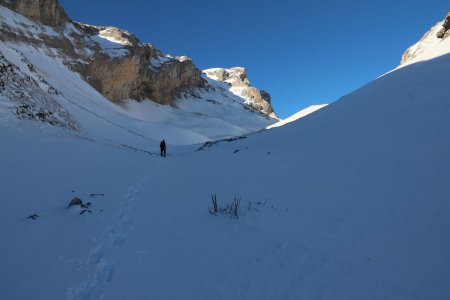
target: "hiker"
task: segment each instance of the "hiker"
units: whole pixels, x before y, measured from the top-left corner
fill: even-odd
[[[166,145],[165,140],[162,140],[160,144],[161,156],[165,157],[166,155]]]

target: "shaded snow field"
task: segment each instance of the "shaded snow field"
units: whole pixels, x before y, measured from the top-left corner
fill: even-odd
[[[170,157],[163,159],[157,156],[76,138],[72,133],[24,121],[1,126],[2,144],[0,155],[4,158],[0,178],[3,194],[0,210],[0,233],[2,237],[0,252],[0,294],[7,299],[175,299],[446,299],[450,292],[450,238],[449,168],[450,144],[447,133],[450,126],[450,91],[445,83],[449,80],[449,55],[396,70],[345,97],[341,100],[295,122],[233,142],[223,142],[196,153],[193,147],[177,147],[169,144]],[[223,215],[214,216],[209,213],[210,195],[216,193],[220,205],[230,202],[236,194],[241,200],[241,209],[247,214],[235,220]],[[64,209],[74,195],[92,203],[92,213],[80,215],[78,209]],[[90,193],[105,193],[104,197],[90,199]],[[40,216],[36,220],[24,219],[33,212]],[[253,203],[253,209],[245,212],[249,202]]]

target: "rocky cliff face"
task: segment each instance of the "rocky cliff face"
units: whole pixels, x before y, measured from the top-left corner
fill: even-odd
[[[194,65],[191,60],[185,62],[174,59],[170,60],[166,59],[156,68],[151,64],[154,60],[158,61],[165,57],[163,53],[149,44],[142,44],[138,39],[128,32],[114,27],[99,27],[77,24],[89,37],[92,41],[90,49],[94,49],[90,64],[77,63],[73,66],[85,77],[87,81],[106,97],[114,102],[129,98],[139,100],[148,98],[163,104],[169,104],[184,90],[193,87],[201,87],[203,83],[200,72]]]
[[[65,12],[59,4],[58,0],[1,0],[0,4],[5,6],[31,19],[36,20],[44,24],[52,26],[60,26],[66,23],[68,20],[67,14]]]
[[[447,38],[450,34],[450,11],[444,21],[439,22],[428,31],[424,35],[418,42],[407,49],[402,56],[400,63],[401,65],[409,61],[418,56],[428,49],[430,45],[432,45],[439,39],[443,39]]]
[[[129,98],[139,100],[147,98],[163,104],[171,104],[181,93],[193,88],[199,88],[204,86],[205,80],[201,77],[201,73],[189,59],[168,58],[159,50],[148,44],[142,44],[132,33],[113,27],[93,26],[72,22],[67,16],[56,0],[22,0],[16,1],[0,0],[0,4],[43,24],[37,28],[36,24],[31,24],[25,19],[23,23],[12,26],[6,22],[0,25],[1,40],[18,42],[59,50],[57,55],[64,56],[65,63],[79,73],[95,88],[107,98],[114,102]],[[155,66],[154,61],[160,62]]]
[[[267,115],[270,115],[276,118],[276,115],[271,105],[271,97],[269,93],[251,86],[249,79],[247,77],[246,69],[242,67],[235,67],[230,69],[216,68],[204,70],[205,75],[214,80],[224,82],[230,84],[230,91],[234,94],[245,99],[246,100],[246,104],[259,111]]]
[[[62,60],[73,70],[81,74],[86,81],[103,95],[110,100],[116,102],[126,99],[133,99],[138,100],[149,99],[159,103],[173,105],[182,94],[189,94],[196,96],[198,90],[212,88],[203,77],[201,72],[187,56],[173,57],[165,54],[151,45],[142,43],[130,32],[114,27],[94,26],[73,22],[59,5],[58,0],[0,0],[0,4],[28,18],[20,22],[8,22],[8,14],[6,10],[0,17],[0,40],[18,43],[29,44],[42,49],[47,49]],[[270,102],[270,94],[250,86],[244,68],[234,68],[229,70],[225,69],[218,80],[231,83],[233,93],[243,98],[247,105],[267,115],[274,114]],[[41,23],[32,22],[28,19],[36,20]]]
[[[86,33],[93,42],[94,53],[92,61],[87,68],[82,64],[77,64],[77,68],[87,81],[109,99],[113,101],[117,101],[130,98],[139,100],[148,98],[163,104],[170,104],[182,92],[190,88],[203,86],[204,81],[201,77],[201,72],[195,66],[190,59],[178,59],[166,56],[159,50],[148,44],[142,44],[132,33],[113,27],[105,27],[77,24],[82,32]]]

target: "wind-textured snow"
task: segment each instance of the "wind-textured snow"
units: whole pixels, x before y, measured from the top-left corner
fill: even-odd
[[[0,204],[0,295],[6,299],[378,299],[447,299],[450,294],[450,184],[450,140],[447,135],[450,124],[450,43],[448,38],[436,45],[435,53],[392,71],[332,104],[289,124],[239,139],[212,143],[197,152],[197,146],[175,146],[168,143],[168,158],[155,156],[154,141],[137,136],[138,124],[145,121],[146,114],[139,115],[132,104],[126,119],[122,109],[95,96],[79,78],[36,50],[24,49],[29,60],[41,71],[51,60],[61,78],[48,83],[67,93],[78,104],[61,102],[86,127],[90,137],[45,124],[11,118],[0,125],[2,168],[0,174],[2,197]],[[211,194],[216,194],[219,205],[224,206],[236,197],[241,199],[239,219],[209,213]],[[89,213],[78,207],[65,209],[74,196],[90,203]],[[212,106],[238,105],[237,99],[230,97]],[[190,99],[185,106],[197,111],[195,99]],[[160,121],[169,127],[172,120],[162,116]],[[102,133],[116,142],[109,144]],[[212,94],[221,90],[219,82]]]

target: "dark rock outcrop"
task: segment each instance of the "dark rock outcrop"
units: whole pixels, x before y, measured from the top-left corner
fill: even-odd
[[[436,36],[441,39],[447,38],[450,34],[450,12],[449,12],[442,26],[443,28],[438,32]]]

